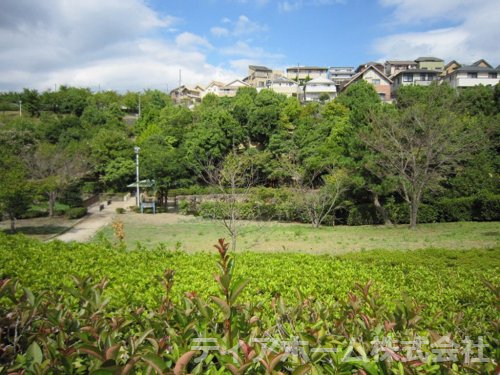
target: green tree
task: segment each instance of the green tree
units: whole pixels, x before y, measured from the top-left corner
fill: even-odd
[[[397,179],[399,192],[409,206],[410,228],[415,229],[417,222],[418,210],[424,193],[433,187],[438,186],[439,182],[453,170],[457,165],[479,149],[482,143],[482,135],[475,127],[471,127],[469,123],[452,112],[453,101],[447,101],[446,106],[442,105],[442,98],[447,95],[449,88],[441,86],[432,86],[425,88],[429,91],[422,97],[421,101],[399,109],[395,111],[381,111],[373,116],[373,126],[363,134],[362,138],[368,147],[377,154],[376,164],[378,169],[385,177]]]
[[[20,158],[10,153],[5,147],[0,150],[0,169],[2,177],[0,180],[0,208],[1,212],[7,215],[10,220],[10,226],[11,232],[16,232],[16,221],[30,206],[33,201],[33,194],[31,185],[27,176],[27,171],[25,166]]]
[[[248,129],[247,129],[251,142],[258,144],[261,147],[266,147],[269,141],[269,139],[278,127],[280,119],[281,107],[287,98],[270,90],[263,90],[257,94],[254,102],[255,106],[254,110],[249,114],[248,123]]]
[[[26,157],[31,176],[35,181],[41,191],[46,194],[49,204],[49,216],[54,216],[55,212],[54,208],[58,197],[65,189],[77,180],[85,176],[89,169],[86,156],[82,153],[81,149],[77,149],[71,146],[64,148],[48,143],[40,143],[32,155]]]
[[[32,116],[38,117],[41,113],[42,110],[41,105],[41,101],[40,96],[37,90],[33,90],[25,88],[20,96],[22,103],[23,109],[28,112]]]
[[[91,98],[92,94],[90,90],[85,88],[78,88],[66,86],[62,85],[57,93],[59,105],[59,112],[66,114],[73,114],[77,116],[81,116],[88,104],[89,99]]]
[[[93,137],[90,141],[90,160],[93,167],[93,171],[98,181],[102,183],[104,188],[119,190],[124,189],[126,184],[132,177],[135,172],[133,168],[128,172],[126,170],[126,165],[131,165],[127,160],[133,160],[134,156],[134,150],[132,141],[122,129],[114,128],[109,129],[105,127],[100,129]],[[122,166],[115,170],[113,166],[116,166],[118,162]],[[123,174],[118,174],[118,171],[123,171]]]
[[[495,90],[499,90],[498,88],[480,85],[478,86],[468,87],[459,90],[459,94],[456,103],[456,109],[458,112],[474,116],[477,115],[492,116],[499,113],[500,109],[495,99]],[[500,87],[498,84],[497,87]]]

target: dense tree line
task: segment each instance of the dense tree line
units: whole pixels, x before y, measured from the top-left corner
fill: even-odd
[[[405,203],[409,208],[410,224],[416,225],[419,207],[432,206],[439,200],[498,195],[500,99],[500,87],[474,87],[458,92],[445,85],[401,87],[393,104],[382,103],[371,85],[361,81],[331,102],[302,104],[294,97],[288,98],[268,90],[242,89],[232,98],[209,95],[193,110],[173,104],[169,96],[159,91],[149,90],[142,93],[91,92],[87,89],[61,86],[57,91],[39,92],[27,89],[20,93],[0,93],[0,125],[2,181],[0,185],[0,198],[3,212],[15,219],[32,201],[48,200],[52,209],[56,200],[66,199],[69,191],[80,192],[125,191],[127,184],[134,181],[134,145],[140,146],[141,177],[155,180],[160,193],[165,194],[170,189],[204,185],[203,171],[206,166],[221,164],[230,155],[242,155],[252,161],[258,185],[277,188],[288,187],[313,190],[321,189],[327,181],[343,176],[341,204],[337,219],[346,222],[348,215],[360,217],[350,223],[391,222],[391,214],[386,207]],[[16,113],[22,104],[23,116]]]

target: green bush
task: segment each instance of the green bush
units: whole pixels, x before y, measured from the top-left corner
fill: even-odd
[[[185,199],[184,200],[180,200],[178,203],[178,212],[184,215],[193,215],[198,216],[200,215],[199,208],[199,204],[191,200]]]
[[[374,205],[372,204],[362,204],[358,205],[349,207],[349,212],[347,220],[347,225],[366,225],[381,224],[382,222],[381,218],[380,218]]]
[[[55,205],[54,210],[54,214],[57,216],[61,216],[66,215],[69,210],[71,209],[69,205],[57,202]]]
[[[42,217],[46,217],[50,214],[46,208],[42,208],[38,206],[33,206],[20,216],[21,219],[29,219]]]
[[[482,195],[474,197],[446,198],[441,199],[436,205],[439,212],[439,217],[440,221],[495,221],[500,220],[500,195]]]
[[[328,374],[332,373],[409,374],[469,374],[494,373],[498,362],[497,305],[499,257],[496,250],[457,251],[434,249],[415,251],[376,251],[352,253],[339,257],[293,253],[238,253],[236,257],[228,251],[229,244],[220,239],[213,253],[186,254],[163,249],[126,251],[109,243],[67,244],[60,242],[40,243],[23,237],[0,234],[0,373],[82,373],[109,374],[113,373],[272,374]],[[200,345],[208,345],[208,356],[200,362],[201,351],[191,351]],[[490,361],[465,363],[464,357],[478,358],[480,354]],[[416,336],[434,345],[413,346]],[[336,349],[314,354],[312,348]],[[465,340],[472,344],[471,349],[460,346]],[[387,345],[400,344],[396,353]],[[485,345],[475,347],[480,336]],[[453,353],[446,337],[453,339]],[[448,353],[453,360],[440,361]],[[270,343],[266,350],[260,338]],[[262,360],[254,361],[258,353],[262,353]],[[298,345],[291,353],[288,345]],[[428,359],[415,361],[417,355]],[[379,358],[389,352],[386,360]]]
[[[125,208],[121,207],[117,207],[119,208],[116,208],[116,213],[119,214],[125,214],[126,211]]]
[[[500,195],[482,195],[477,197],[474,201],[472,208],[472,219],[478,221],[496,221],[500,220]]]
[[[69,219],[77,219],[83,217],[87,214],[87,208],[83,207],[73,207],[75,208],[70,208],[66,213]]]
[[[394,224],[409,224],[409,205],[406,203],[399,203],[389,202],[385,207],[388,213],[389,217]],[[417,223],[433,223],[438,221],[439,217],[439,212],[437,208],[431,205],[427,204],[420,204],[417,217]]]
[[[437,206],[439,211],[439,216],[440,221],[448,222],[463,221],[472,221],[472,209],[474,202],[475,198],[471,197],[462,197],[460,198],[444,198],[437,202]]]

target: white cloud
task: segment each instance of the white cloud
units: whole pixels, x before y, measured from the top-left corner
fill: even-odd
[[[296,0],[294,1],[280,1],[278,4],[278,10],[283,13],[297,11],[306,6],[325,6],[339,4],[344,4],[346,0]]]
[[[284,58],[284,55],[280,54],[276,54],[267,52],[262,48],[258,47],[253,47],[246,43],[241,41],[239,41],[233,45],[228,47],[221,48],[220,52],[225,55],[234,56],[238,56],[255,59],[279,60]]]
[[[495,65],[500,62],[500,50],[497,46],[500,39],[500,29],[498,25],[498,14],[500,14],[500,3],[496,0],[439,0],[380,0],[381,5],[393,8],[391,23],[396,26],[404,24],[406,28],[417,27],[419,31],[412,32],[396,33],[376,40],[374,44],[374,51],[386,59],[401,58],[414,58],[425,55],[431,55],[448,60],[454,59],[464,63],[469,63],[480,58],[485,58]],[[450,27],[441,27],[443,23],[453,25]],[[420,31],[425,27],[426,31]]]
[[[221,27],[212,27],[210,30],[213,35],[217,37],[229,36],[229,30],[225,28]]]
[[[238,37],[260,33],[266,32],[269,30],[268,27],[250,19],[245,15],[240,15],[236,20],[232,20],[226,17],[220,21],[227,27],[211,27],[211,33],[216,36],[227,36]]]
[[[465,31],[457,28],[446,28],[424,32],[418,32],[393,35],[377,40],[374,48],[388,59],[414,59],[420,56],[433,56],[438,57],[464,55],[468,53],[465,42],[469,36]]]
[[[0,90],[18,90],[27,87],[43,90],[62,84],[117,90],[138,90],[144,88],[158,88],[166,90],[168,84],[171,89],[178,81],[179,69],[182,69],[183,84],[207,83],[215,77],[226,80],[233,79],[240,73],[232,69],[223,69],[208,63],[206,51],[213,49],[208,40],[196,34],[184,32],[176,36],[169,34],[182,24],[182,20],[159,14],[147,6],[145,0],[89,0],[79,1],[57,0],[38,1],[26,0],[2,0],[2,10],[0,14]]]
[[[204,38],[192,33],[188,32],[183,32],[176,37],[176,44],[181,48],[193,48],[200,47],[213,48],[211,44]]]
[[[238,36],[243,35],[258,33],[267,31],[268,27],[264,25],[261,25],[257,22],[251,21],[246,15],[242,15],[234,22],[234,34]]]

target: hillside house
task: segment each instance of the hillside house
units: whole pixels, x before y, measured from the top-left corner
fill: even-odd
[[[286,68],[286,78],[297,81],[303,81],[312,79],[320,77],[327,77],[328,73],[328,68],[324,67],[308,66],[298,66],[294,67]]]
[[[336,97],[337,93],[335,83],[331,80],[325,77],[318,77],[308,81],[305,85],[305,96],[304,98],[306,102],[314,101],[319,102],[321,97],[328,95],[329,99],[330,100]]]
[[[451,86],[455,88],[470,87],[479,85],[492,86],[499,84],[500,66],[495,68],[483,59],[481,59],[470,65],[461,65],[457,63],[454,67],[454,69],[449,69],[447,75],[441,79],[443,82],[447,82]]]
[[[391,91],[392,80],[384,74],[382,65],[381,64],[371,65],[372,64],[367,65],[365,64],[357,68],[358,73],[354,76],[342,86],[342,91],[346,90],[350,85],[355,83],[360,80],[364,80],[373,85],[375,89],[382,101],[390,102],[392,100]]]

